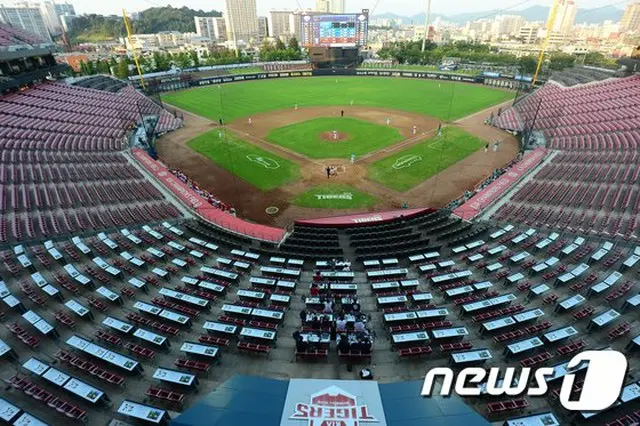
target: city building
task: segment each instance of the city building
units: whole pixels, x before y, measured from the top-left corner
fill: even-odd
[[[252,40],[257,40],[259,35],[258,26],[258,21],[256,0],[226,0],[226,9],[225,20],[228,38],[236,43],[241,41],[246,43]]]
[[[291,27],[292,23],[292,11],[272,10],[270,13],[270,19],[268,23],[269,32],[269,36],[275,38],[280,38],[284,40],[290,38],[293,32]]]
[[[158,42],[158,47],[163,48],[168,48],[172,47],[181,46],[185,44],[185,34],[175,31],[164,31],[156,34]]]
[[[185,33],[185,44],[180,48],[184,51],[195,51],[199,58],[203,58],[205,54],[210,54],[211,50],[211,39],[207,37],[203,37],[193,34]]]
[[[524,44],[512,41],[504,42],[491,43],[490,45],[492,49],[496,49],[499,53],[510,54],[515,56],[519,58],[527,56],[538,56],[540,52],[541,47],[538,45]]]
[[[487,19],[480,19],[482,20],[471,21],[467,23],[464,30],[464,34],[470,39],[476,41],[488,41],[491,36],[491,32],[493,25],[493,20]]]
[[[6,7],[0,4],[0,21],[14,26],[37,35],[43,40],[47,42],[52,42],[51,36],[41,12],[40,8],[26,3],[16,3],[15,7]]]
[[[131,44],[128,36],[123,39],[128,50],[132,49],[132,44],[135,50],[144,51],[148,51],[157,50],[159,47],[159,42],[158,38],[156,34],[131,34]]]
[[[560,0],[556,13],[552,29],[553,32],[565,35],[569,35],[575,23],[577,11],[577,7],[574,0]],[[547,22],[550,23],[552,11],[550,10]]]
[[[554,31],[550,34],[548,42],[550,47],[556,48],[560,45],[562,45],[566,43],[568,39],[567,35],[563,33]],[[543,30],[543,35],[546,37],[547,32]]]
[[[51,34],[60,34],[62,31],[62,24],[57,11],[55,7],[55,4],[49,1],[44,1],[46,2],[41,3],[39,7],[46,26]]]
[[[519,31],[517,37],[519,39],[525,44],[536,44],[539,37],[539,34],[542,28],[542,24],[538,23],[528,23],[522,26]]]
[[[269,29],[269,25],[268,18],[264,16],[260,16],[259,18],[258,16],[258,40],[261,41],[270,36]]]
[[[627,5],[620,23],[620,31],[640,31],[640,1],[636,1]]]
[[[66,15],[71,16],[75,16],[76,14],[74,7],[72,4],[66,2],[64,3],[54,3],[54,8],[58,16],[62,16]]]
[[[204,37],[215,42],[222,42],[227,40],[227,31],[225,21],[225,19],[221,17],[194,17],[196,32],[199,37]]]
[[[319,12],[323,12],[327,13],[331,12],[331,0],[317,0],[316,2],[316,6],[315,10]]]
[[[521,28],[525,22],[524,18],[518,15],[499,15],[495,17],[493,25],[492,30],[493,35],[497,37],[504,36],[513,36],[518,35]]]
[[[345,13],[346,4],[346,0],[331,0],[331,13]]]
[[[416,41],[420,41],[424,39],[425,37],[425,33],[426,27],[423,25],[413,26],[413,34],[411,38]],[[433,41],[434,41],[435,36],[435,32],[434,27],[430,25],[427,39]]]
[[[69,31],[71,26],[72,21],[79,17],[76,15],[60,15],[59,18],[63,27],[64,31]]]
[[[209,51],[212,41],[209,37],[201,36],[196,33],[184,33],[176,31],[165,31],[153,34],[132,34],[131,38],[135,49],[146,52],[161,50],[172,52],[195,50],[200,55],[205,52]],[[123,37],[121,40],[128,50],[132,48],[127,37]]]

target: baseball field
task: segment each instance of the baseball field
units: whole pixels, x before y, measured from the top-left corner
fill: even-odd
[[[446,121],[463,117],[513,97],[512,93],[477,85],[425,80],[360,77],[317,77],[280,80],[255,81],[191,89],[162,96],[164,101],[175,106],[213,120],[223,119],[228,123],[241,118],[247,118],[259,113],[294,108],[296,104],[300,107],[315,106],[349,106],[353,100],[354,105],[383,108],[389,108],[422,114]]]
[[[160,140],[158,150],[164,161],[182,170],[224,201],[234,206],[243,217],[266,223],[285,224],[299,216],[326,215],[340,212],[369,211],[399,207],[403,205],[441,207],[474,186],[494,170],[510,161],[517,154],[517,142],[509,136],[482,123],[491,111],[513,97],[513,93],[480,85],[432,80],[364,77],[315,77],[255,81],[203,87],[163,95],[163,101],[186,114],[185,128]],[[502,142],[500,152],[483,153],[483,146],[498,140]],[[279,207],[279,215],[265,215],[264,208],[273,206]],[[326,167],[336,170],[327,178]]]

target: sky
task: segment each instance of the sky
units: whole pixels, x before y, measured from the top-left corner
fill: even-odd
[[[187,6],[194,9],[211,10],[224,10],[224,0],[174,0],[170,1],[156,0],[66,0],[75,6],[76,13],[81,14],[90,13],[113,14],[120,14],[123,7],[129,12],[139,11],[151,7],[170,5],[174,7]],[[500,9],[508,9],[508,11],[514,11],[538,4],[548,6],[552,5],[552,0],[456,0],[452,1],[432,0],[432,12],[448,15],[470,12],[477,12]],[[372,9],[375,14],[391,12],[401,15],[410,16],[420,13],[426,9],[426,0],[346,0],[347,12],[356,12],[364,8]],[[315,8],[315,0],[257,0],[259,15],[268,15],[269,10],[278,9]],[[579,7],[590,8],[600,7],[609,4],[614,4],[620,7],[624,7],[624,1],[616,0],[576,0]]]

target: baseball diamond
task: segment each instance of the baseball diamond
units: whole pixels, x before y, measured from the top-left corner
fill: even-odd
[[[436,82],[428,80],[403,80],[366,77],[332,78],[304,78],[245,82],[192,89],[163,95],[163,101],[190,117],[184,128],[163,138],[157,146],[160,157],[174,168],[190,170],[189,176],[235,207],[240,215],[259,222],[283,226],[300,216],[398,208],[404,206],[423,205],[444,206],[515,158],[518,148],[517,141],[509,135],[483,124],[484,117],[499,108],[500,103],[511,96],[510,92],[459,82]],[[300,202],[308,192],[326,183],[347,185],[369,196],[364,203],[359,200],[335,200],[311,198],[308,202]],[[504,141],[499,151],[484,155],[480,148],[497,139]],[[215,142],[216,134],[210,127],[218,127],[222,118],[228,141]],[[326,167],[350,166],[327,178]],[[274,205],[280,209],[277,215],[267,215],[264,208]],[[248,157],[248,149],[254,149],[260,153]],[[241,188],[237,189],[223,183],[230,181]]]

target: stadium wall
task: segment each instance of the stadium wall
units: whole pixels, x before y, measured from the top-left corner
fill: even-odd
[[[528,152],[520,162],[515,164],[512,168],[477,194],[453,211],[453,214],[463,219],[468,220],[474,219],[499,199],[511,188],[525,176],[539,165],[543,161],[548,151],[544,148],[538,148],[538,149]]]
[[[178,90],[189,88],[257,80],[268,80],[284,78],[312,77],[317,76],[346,76],[371,77],[413,78],[460,82],[479,84],[484,84],[486,79],[482,76],[474,76],[455,74],[447,74],[431,72],[395,71],[369,70],[337,69],[333,70],[295,71],[270,72],[238,75],[208,77],[196,80],[183,81],[178,86],[175,81],[157,85],[152,89],[158,92],[162,92]]]
[[[207,201],[177,178],[164,166],[149,156],[143,149],[132,149],[133,157],[185,205],[201,218],[225,230],[255,239],[275,243],[281,242],[287,233],[285,229],[272,227],[248,222],[221,210],[211,205]]]
[[[294,224],[311,227],[333,227],[338,228],[347,227],[366,226],[377,225],[392,222],[399,218],[409,219],[422,214],[436,210],[429,208],[418,208],[414,209],[406,209],[389,211],[340,216],[312,219],[306,219],[296,220]]]

